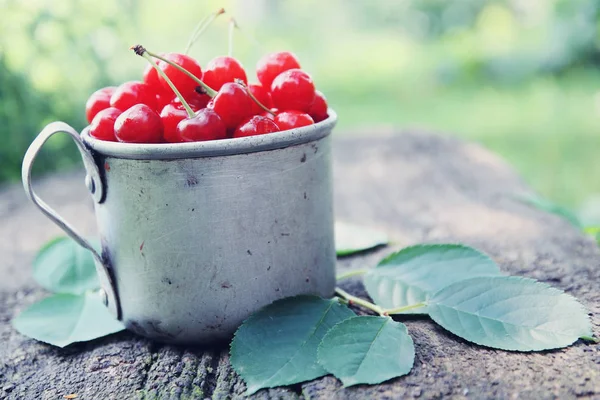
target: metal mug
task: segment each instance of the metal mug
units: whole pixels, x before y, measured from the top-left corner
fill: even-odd
[[[64,122],[54,122],[46,126],[30,146],[23,160],[22,179],[27,195],[40,210],[78,243],[93,253],[101,283],[103,299],[110,311],[132,331],[155,340],[176,343],[206,343],[230,337],[244,319],[263,306],[284,297],[310,293],[326,297],[333,295],[335,284],[335,256],[332,207],[331,132],[337,120],[336,114],[332,110],[328,119],[313,125],[271,134],[241,138],[177,144],[135,144],[101,141],[90,136],[87,128],[80,134]],[[31,170],[35,157],[46,140],[57,132],[68,133],[78,146],[87,173],[85,181],[93,199],[102,248],[101,254],[34,193],[31,182]]]

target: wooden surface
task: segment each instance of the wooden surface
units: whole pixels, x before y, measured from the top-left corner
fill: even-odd
[[[487,252],[509,273],[540,279],[562,289],[579,298],[591,313],[595,335],[600,334],[600,253],[596,244],[559,218],[533,209],[513,199],[514,193],[526,193],[531,191],[504,162],[478,146],[422,133],[407,132],[388,137],[346,139],[335,142],[335,204],[337,218],[387,230],[398,244],[365,255],[339,260],[339,270],[372,266],[383,255],[406,245],[422,242],[463,242]],[[239,398],[245,386],[228,365],[227,347],[206,349],[177,347],[157,344],[125,332],[91,342],[59,349],[25,338],[11,328],[10,319],[27,306],[46,295],[31,279],[30,266],[36,251],[45,241],[59,234],[59,230],[27,201],[20,185],[13,185],[0,191],[0,398],[21,399],[58,399],[75,392],[79,399],[138,399]],[[463,398],[485,399],[600,398],[600,346],[579,342],[567,349],[533,354],[503,352],[470,345],[436,326],[427,318],[412,317],[403,319],[415,341],[416,351],[415,365],[410,375],[380,385],[345,388],[331,376],[289,388],[262,390],[254,398],[278,399]],[[43,179],[36,184],[40,195],[87,234],[94,234],[93,208],[84,187],[82,173],[70,173]],[[349,280],[341,286],[355,294],[365,294],[357,280]]]

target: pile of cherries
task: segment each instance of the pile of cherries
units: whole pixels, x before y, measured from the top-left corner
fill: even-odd
[[[102,88],[91,95],[86,104],[86,116],[90,126],[90,135],[101,140],[131,143],[174,143],[236,138],[282,131],[313,124],[327,118],[327,101],[323,94],[316,89],[311,76],[301,69],[299,62],[295,55],[286,51],[269,54],[260,59],[256,68],[258,83],[248,83],[247,76],[242,64],[233,57],[223,56],[214,58],[202,69],[198,61],[188,55],[179,53],[153,54],[141,46],[134,46],[132,50],[149,61],[141,81],[126,82],[117,87]]]

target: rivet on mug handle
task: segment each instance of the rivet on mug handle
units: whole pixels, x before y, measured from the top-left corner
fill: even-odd
[[[77,132],[68,124],[61,122],[52,122],[45,127],[30,145],[24,157],[22,167],[22,180],[25,191],[29,199],[51,220],[80,245],[90,251],[96,260],[97,270],[103,289],[103,300],[107,307],[120,319],[120,307],[113,279],[102,257],[92,245],[84,238],[68,223],[63,219],[46,203],[34,192],[31,181],[31,172],[34,161],[43,144],[53,135],[60,132],[70,135],[79,149],[87,173],[85,183],[95,202],[100,203],[104,202],[104,187],[101,180],[99,170],[93,158],[86,148]]]

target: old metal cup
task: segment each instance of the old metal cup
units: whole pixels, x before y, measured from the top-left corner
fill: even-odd
[[[237,139],[177,144],[131,144],[101,141],[91,137],[86,128],[81,135],[65,123],[55,122],[45,127],[28,149],[23,162],[23,185],[30,199],[70,236],[94,255],[106,305],[130,330],[156,340],[179,343],[205,343],[230,337],[243,320],[262,306],[281,298],[305,293],[332,296],[335,284],[335,255],[333,231],[331,155],[330,133],[336,122],[336,115],[332,111],[328,119],[314,125],[272,134]],[[81,153],[87,174],[86,185],[92,195],[102,249],[101,255],[80,235],[35,194],[31,185],[31,167],[38,152],[46,140],[57,132],[67,133],[73,138]]]

